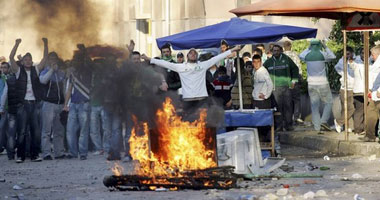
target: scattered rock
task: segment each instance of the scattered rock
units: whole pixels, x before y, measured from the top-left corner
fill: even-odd
[[[318,183],[314,180],[309,180],[308,179],[304,180],[304,183],[307,184],[314,184]]]
[[[326,155],[326,156],[323,157],[323,159],[329,161],[330,159],[330,157]]]
[[[0,182],[6,182],[6,180],[4,179],[0,179]]]
[[[363,176],[357,173],[356,173],[352,175],[352,178],[356,179],[360,179],[364,177]]]
[[[376,154],[374,154],[368,157],[369,162],[370,161],[372,161],[376,160],[377,156],[376,158]]]
[[[330,179],[339,179],[339,176],[337,175],[334,175],[330,176]]]
[[[260,197],[260,200],[278,200],[279,199],[278,196],[277,196],[274,194],[270,193],[262,197]]]
[[[315,194],[316,197],[327,197],[328,196],[326,192],[323,190],[318,190]]]
[[[13,188],[15,190],[22,190],[23,188],[22,187],[18,185],[14,185]]]
[[[241,195],[239,198],[239,200],[257,200],[257,196],[252,194],[248,194],[250,195]]]
[[[304,199],[313,199],[315,197],[315,193],[311,191],[308,192],[303,195]]]
[[[359,195],[359,194],[355,194],[354,196],[354,200],[366,200]]]
[[[286,196],[288,193],[288,189],[287,188],[284,188],[277,190],[276,195],[281,196]]]

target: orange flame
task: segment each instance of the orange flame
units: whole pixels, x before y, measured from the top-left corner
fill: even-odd
[[[117,162],[115,162],[113,167],[111,169],[114,175],[117,176],[121,176],[123,174],[124,168]]]
[[[139,161],[139,166],[135,168],[135,172],[141,175],[153,177],[157,175],[174,176],[181,176],[179,172],[190,170],[204,169],[217,166],[216,162],[213,159],[214,154],[213,150],[208,150],[205,145],[206,135],[206,110],[201,111],[199,119],[193,122],[182,121],[181,117],[177,116],[174,107],[168,97],[163,104],[163,109],[159,109],[156,114],[156,121],[158,134],[157,138],[159,146],[159,150],[155,155],[151,149],[150,139],[149,126],[145,123],[138,125],[134,117],[135,125],[132,131],[129,141],[130,147],[130,153],[133,159]],[[138,134],[141,132],[141,126],[143,130],[143,134]]]

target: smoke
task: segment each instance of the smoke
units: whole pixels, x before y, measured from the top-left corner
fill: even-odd
[[[45,37],[49,39],[49,51],[56,51],[60,57],[67,59],[72,57],[73,53],[72,51],[79,42],[89,46],[102,43],[111,37],[105,38],[102,34],[105,29],[109,30],[112,25],[112,19],[110,20],[111,13],[109,9],[111,4],[97,0],[18,0],[16,1],[0,1],[0,6],[3,8],[0,17],[1,23],[6,31],[3,36],[8,44],[3,46],[13,46],[15,38],[22,38],[21,51],[29,51],[33,54],[41,55],[43,44],[40,38]],[[10,49],[5,50],[10,52]],[[4,53],[9,55],[9,52]]]
[[[24,16],[31,17],[34,21],[34,27],[38,34],[38,38],[46,37],[50,39],[49,48],[59,53],[61,57],[67,57],[72,54],[72,49],[78,43],[83,43],[86,45],[91,45],[99,43],[99,32],[100,22],[99,18],[100,14],[96,12],[95,5],[86,0],[30,0],[23,5],[27,5],[26,12],[24,12]]]

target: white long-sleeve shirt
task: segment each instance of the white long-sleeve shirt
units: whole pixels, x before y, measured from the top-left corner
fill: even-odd
[[[182,88],[183,99],[188,99],[199,98],[208,96],[206,85],[206,73],[209,68],[218,62],[226,57],[231,54],[231,51],[229,50],[210,59],[206,61],[193,63],[172,63],[162,60],[152,58],[150,63],[175,71],[179,74]]]
[[[328,48],[326,48],[325,51],[320,51],[323,56],[324,56],[325,60],[323,61],[309,61],[305,60],[306,56],[312,51],[309,49],[304,50],[299,56],[301,60],[306,62],[307,66],[307,80],[309,85],[324,85],[328,84],[328,80],[326,75],[325,62],[330,62],[331,60],[336,58],[333,52]]]
[[[265,97],[263,98],[268,99],[272,93],[273,89],[273,84],[268,72],[266,68],[265,67],[261,67],[256,71],[255,69],[254,72],[253,76],[254,80],[254,84],[253,86],[254,88],[252,92],[253,99],[258,101],[265,100],[263,99],[259,98],[260,93],[264,94]]]
[[[348,84],[347,90],[353,90],[354,84],[354,68],[355,66],[353,64],[347,63],[347,86]],[[341,89],[344,89],[344,73],[343,69],[344,69],[343,61],[343,57],[342,57],[335,66],[335,69],[340,76],[341,76],[340,80],[341,84]]]
[[[353,92],[355,94],[363,94],[364,92],[364,75],[365,77],[364,70],[364,65],[361,59],[357,57],[355,60],[354,64],[353,62],[354,75]]]

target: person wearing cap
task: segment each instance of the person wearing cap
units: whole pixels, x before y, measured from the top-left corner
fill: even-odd
[[[158,66],[172,70],[179,73],[180,78],[182,87],[183,99],[185,104],[185,109],[189,109],[192,107],[197,107],[202,105],[208,96],[206,85],[206,71],[215,64],[229,55],[234,51],[238,51],[241,47],[237,46],[233,48],[208,60],[201,62],[198,61],[198,52],[194,49],[190,49],[187,55],[187,62],[179,64],[169,62],[162,60],[147,57],[144,53],[142,56],[142,58],[147,61]]]
[[[184,54],[181,52],[180,51],[177,55],[177,62],[175,63],[184,63],[185,59],[184,61]]]
[[[310,47],[302,52],[299,56],[301,60],[306,62],[307,66],[307,72],[308,92],[310,97],[312,114],[312,121],[314,128],[318,133],[321,133],[321,127],[328,132],[330,128],[327,123],[328,119],[330,118],[332,105],[332,95],[330,89],[328,80],[326,74],[326,68],[325,63],[331,61],[336,58],[333,52],[324,44],[319,41],[321,40],[312,40],[310,43]],[[323,103],[324,107],[322,117],[319,111],[321,102]],[[324,49],[324,51],[321,50]]]
[[[230,78],[226,73],[226,71],[227,71],[225,67],[221,66],[222,67],[219,67],[216,73],[218,74],[218,76],[212,83],[212,84],[214,88],[214,96],[222,101],[223,106],[225,109],[229,109],[230,108],[232,104],[231,95],[231,87],[233,86],[232,82]]]

